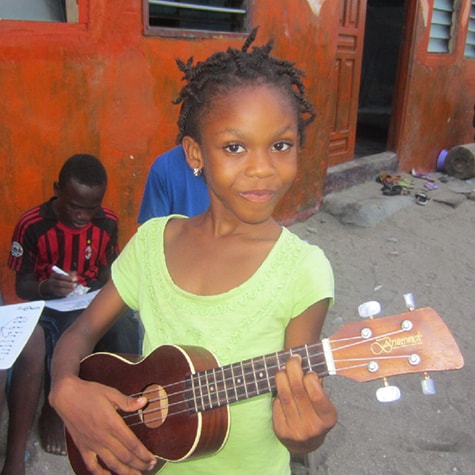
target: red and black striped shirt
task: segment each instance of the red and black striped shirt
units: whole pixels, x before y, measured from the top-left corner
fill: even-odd
[[[11,250],[8,260],[8,265],[13,271],[24,273],[34,273],[38,281],[46,279],[51,273],[51,267],[55,265],[67,271],[77,271],[80,283],[87,286],[98,280],[99,269],[103,266],[110,266],[119,253],[118,244],[118,219],[115,213],[104,207],[85,228],[77,230],[70,228],[59,222],[51,206],[55,198],[48,201],[23,213],[16,225],[12,240]]]

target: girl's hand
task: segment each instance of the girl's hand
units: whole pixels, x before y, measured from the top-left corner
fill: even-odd
[[[128,427],[122,418],[117,412],[118,409],[128,412],[136,411],[146,405],[147,401],[144,397],[135,399],[124,395],[117,390],[94,382],[84,381],[74,376],[57,383],[50,393],[50,402],[63,420],[67,429],[83,459],[88,470],[95,475],[104,475],[113,472],[119,475],[139,475],[155,466],[156,458],[145,447]],[[102,461],[109,471],[100,465],[98,458]]]
[[[273,403],[273,423],[274,431],[283,444],[293,453],[298,454],[313,451],[321,445],[327,432],[336,424],[337,418],[336,410],[324,391],[318,377],[315,373],[303,374],[300,357],[296,356],[287,361],[286,368],[278,372],[275,377],[278,394]]]

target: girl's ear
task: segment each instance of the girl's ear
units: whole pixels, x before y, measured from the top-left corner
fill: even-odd
[[[53,185],[54,195],[55,196],[57,197],[59,193],[60,189],[59,184],[59,182],[55,181]]]
[[[182,145],[184,149],[186,160],[188,164],[192,170],[203,170],[204,164],[202,157],[201,150],[199,143],[189,136],[185,136],[182,140]]]

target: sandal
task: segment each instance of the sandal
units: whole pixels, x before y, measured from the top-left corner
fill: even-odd
[[[401,177],[399,176],[392,176],[387,173],[382,172],[384,173],[380,173],[376,178],[375,181],[382,184],[386,186],[398,185],[398,183]]]
[[[429,195],[424,191],[422,190],[420,190],[416,192],[414,196],[417,204],[425,206],[428,202],[430,199]]]
[[[393,185],[387,186],[387,185],[382,188],[381,187],[382,194],[388,196],[403,195],[408,194],[408,190],[407,190],[401,186],[397,185]]]
[[[415,184],[414,180],[407,178],[401,178],[399,181],[399,185],[405,188],[409,189],[413,189],[415,188]]]

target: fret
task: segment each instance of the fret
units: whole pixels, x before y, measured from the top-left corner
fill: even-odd
[[[242,386],[244,389],[246,399],[249,398],[247,383],[246,378],[245,370],[244,366],[244,362],[240,362],[241,372],[242,377],[243,381],[243,385]]]
[[[208,382],[209,384],[208,389],[210,394],[209,398],[211,402],[210,403],[211,407],[216,407],[220,405],[219,394],[219,386],[217,382],[215,368],[212,368],[208,374],[209,377]],[[209,382],[209,379],[211,379],[211,382]]]
[[[316,372],[319,377],[329,376],[328,370],[321,342],[316,344],[312,345],[313,349],[309,357],[309,364],[312,371]]]
[[[267,358],[264,356],[262,357],[265,374],[265,376],[267,383],[268,388],[268,392],[271,392],[273,389],[269,376],[269,372],[267,364]]]
[[[236,381],[232,365],[227,365],[223,367],[224,377],[226,384],[226,398],[229,403],[234,402],[238,400],[238,395],[236,385]]]
[[[201,373],[198,373],[198,381],[200,393],[201,410],[203,411],[206,410],[205,395],[203,387],[203,373],[199,372]]]
[[[256,371],[254,363],[254,359],[251,359],[252,372],[254,383],[256,390],[256,394],[258,395],[260,394],[259,389],[259,381],[258,376],[256,373]]]
[[[225,398],[225,404],[229,404],[230,402],[228,396],[228,389],[226,381],[225,367],[221,367],[221,377],[223,385],[224,394]]]
[[[267,375],[267,371],[265,365],[265,359],[266,358],[262,357],[257,359],[257,358],[252,360],[252,363],[255,380],[256,389],[258,394],[263,394],[269,392],[268,382]]]
[[[208,378],[208,371],[204,371],[205,386],[207,390],[206,393],[208,401],[208,408],[211,408],[212,406],[211,394],[209,381]]]
[[[307,370],[304,372],[308,372],[313,370],[312,367],[311,360],[309,352],[309,348],[308,345],[305,345],[304,347],[305,353],[305,357],[304,361],[306,362]]]
[[[194,375],[192,375],[190,379],[191,381],[191,386],[193,400],[195,413],[196,412],[199,412],[200,408],[198,406],[196,394],[197,387],[196,389],[195,382],[196,376]]]
[[[234,369],[234,365],[229,365],[232,375],[233,387],[235,395],[233,400],[236,401],[240,400],[239,399],[238,386],[238,381],[235,376]]]
[[[204,411],[205,409],[203,398],[203,389],[201,383],[201,373],[197,373],[191,376],[191,380],[195,410],[197,412]]]
[[[281,370],[285,365],[289,358],[289,353],[288,351],[278,352],[275,353],[276,357],[276,361],[277,367],[276,372]]]

